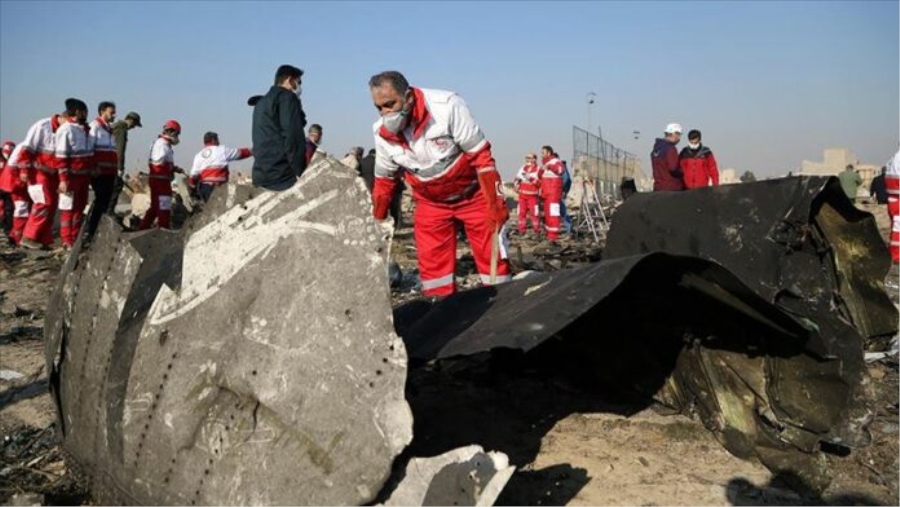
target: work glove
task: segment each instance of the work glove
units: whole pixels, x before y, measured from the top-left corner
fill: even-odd
[[[498,229],[509,219],[509,212],[504,198],[500,189],[501,182],[499,174],[495,167],[479,169],[478,178],[483,197],[486,203],[486,218],[489,231],[493,232],[493,230]]]

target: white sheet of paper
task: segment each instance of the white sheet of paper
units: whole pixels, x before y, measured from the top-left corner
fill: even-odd
[[[60,194],[59,199],[59,210],[72,210],[74,205],[73,198],[70,194]]]
[[[27,189],[29,196],[34,203],[41,204],[46,204],[42,185],[29,185]]]
[[[560,204],[558,203],[551,203],[550,206],[550,216],[552,216],[556,217],[560,216]]]

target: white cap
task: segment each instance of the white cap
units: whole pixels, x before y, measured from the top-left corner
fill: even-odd
[[[675,133],[680,134],[683,132],[682,126],[676,123],[672,123],[667,125],[664,132],[667,134],[671,134]]]

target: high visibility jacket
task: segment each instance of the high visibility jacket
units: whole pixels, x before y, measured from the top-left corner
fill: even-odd
[[[683,174],[684,185],[686,189],[700,188],[709,186],[711,181],[713,186],[719,185],[719,174],[715,158],[711,150],[704,145],[700,145],[696,150],[686,147],[680,152],[679,161],[680,168]]]
[[[565,171],[565,167],[559,158],[551,157],[543,160],[543,165],[541,168],[541,180],[545,179],[562,178]]]
[[[30,170],[32,169],[54,174],[57,172],[55,156],[56,139],[55,134],[60,127],[59,116],[54,116],[40,120],[30,127],[23,142],[19,144],[22,149],[14,160],[14,164],[20,169]]]
[[[888,206],[889,214],[893,217],[900,216],[900,151],[898,151],[891,160],[886,164],[885,185],[888,196]]]
[[[18,161],[21,159],[21,154],[24,149],[24,144],[19,144],[14,149],[7,161],[5,168],[0,175],[0,191],[11,193],[18,187],[22,185],[20,178],[20,172],[21,168]]]
[[[165,136],[159,136],[154,142],[151,148],[148,164],[149,170],[149,178],[156,179],[171,180],[174,175],[174,154],[171,143]]]
[[[229,178],[229,170],[228,163],[232,161],[241,160],[251,156],[251,152],[249,148],[245,148],[235,149],[217,145],[207,145],[200,152],[195,155],[190,175],[191,179],[200,183],[217,184],[227,182]]]
[[[90,127],[89,136],[94,149],[94,156],[96,171],[96,175],[107,176],[116,176],[118,169],[118,158],[114,136],[112,127],[99,117],[90,123]]]
[[[89,137],[89,129],[85,126],[73,122],[69,122],[60,126],[55,134],[56,138],[54,155],[55,163],[61,182],[68,181],[70,175],[74,174],[81,175],[90,175],[94,168],[93,150]]]
[[[519,182],[518,191],[519,195],[538,195],[540,188],[540,167],[535,163],[524,164],[520,169],[516,176],[515,180]]]
[[[450,203],[462,200],[474,194],[479,189],[479,175],[497,171],[489,143],[471,115],[463,99],[455,93],[449,91],[413,88],[415,100],[408,126],[400,134],[394,134],[385,129],[381,118],[373,125],[376,152],[374,200],[378,202],[380,195],[391,195],[401,168],[405,169],[405,177],[417,198],[435,202]]]

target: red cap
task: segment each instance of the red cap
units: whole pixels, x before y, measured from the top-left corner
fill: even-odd
[[[175,133],[180,135],[181,131],[181,127],[179,123],[175,120],[168,120],[164,125],[164,130],[170,130],[168,129],[175,131]]]

